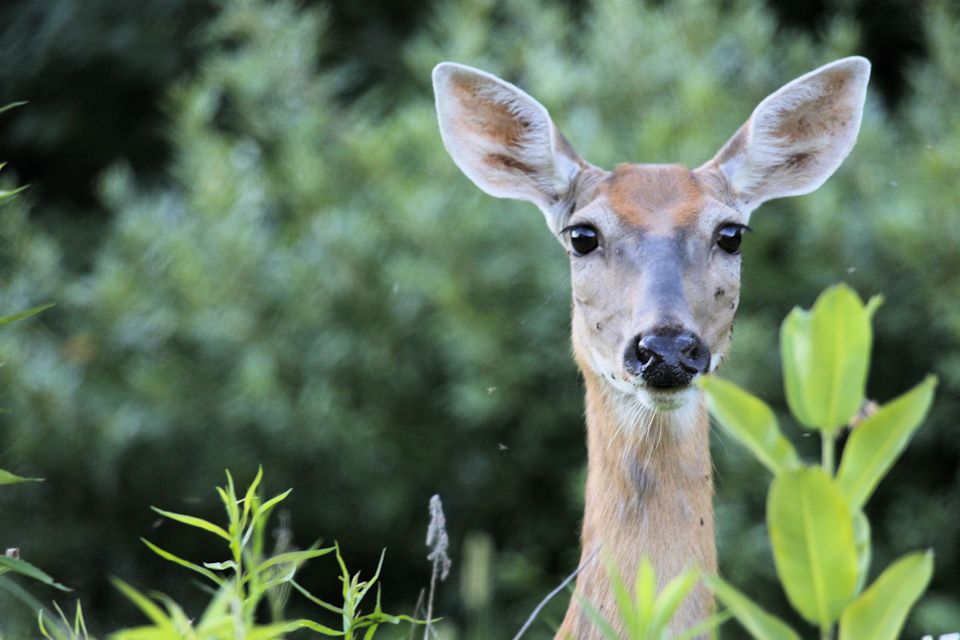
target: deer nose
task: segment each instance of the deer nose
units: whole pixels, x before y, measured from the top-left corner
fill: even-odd
[[[641,375],[649,387],[660,389],[673,389],[688,385],[696,374],[706,372],[710,361],[710,351],[706,344],[695,334],[690,331],[674,327],[660,327],[650,332],[637,336],[630,344],[625,355],[625,364],[627,371],[635,375]]]

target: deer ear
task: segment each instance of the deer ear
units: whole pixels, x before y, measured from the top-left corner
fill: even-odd
[[[440,131],[446,149],[462,172],[485,192],[496,197],[526,200],[537,204],[550,219],[552,213],[570,194],[576,176],[586,165],[573,150],[556,128],[546,109],[538,102],[517,87],[483,71],[459,64],[445,62],[436,66],[432,73]]]
[[[871,64],[863,57],[849,57],[828,64],[794,80],[763,100],[749,119],[704,168],[720,171],[730,190],[739,202],[750,210],[770,199],[810,193],[821,186],[836,170],[852,149],[859,131]]]

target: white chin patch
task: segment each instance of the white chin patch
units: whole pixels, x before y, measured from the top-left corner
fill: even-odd
[[[628,431],[643,435],[649,433],[654,422],[662,426],[669,425],[671,430],[682,438],[696,424],[702,410],[701,395],[698,387],[694,384],[675,391],[659,391],[648,388],[638,381],[607,375],[606,380],[611,386],[611,394],[621,426]]]

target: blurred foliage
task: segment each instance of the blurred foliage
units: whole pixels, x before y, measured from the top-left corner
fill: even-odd
[[[259,462],[271,469],[272,481],[308,494],[291,519],[296,540],[318,533],[350,543],[349,565],[372,573],[384,545],[393,569],[382,578],[390,611],[410,611],[430,576],[422,544],[428,496],[443,494],[456,575],[466,536],[490,540],[492,549],[469,557],[489,559],[489,592],[462,601],[447,581],[435,606],[451,634],[467,620],[491,620],[501,636],[516,630],[543,595],[575,567],[584,459],[581,386],[569,353],[566,259],[531,206],[485,197],[462,176],[440,147],[429,86],[429,69],[444,58],[479,66],[516,82],[546,105],[581,155],[604,167],[622,161],[699,163],[712,156],[766,94],[814,66],[860,50],[858,23],[842,16],[824,25],[818,38],[783,28],[760,2],[594,0],[577,14],[546,0],[442,1],[397,56],[407,86],[376,83],[348,102],[342,92],[356,85],[350,66],[317,67],[332,45],[322,12],[288,1],[226,1],[192,43],[204,54],[166,92],[170,151],[163,181],[139,181],[137,164],[115,163],[101,178],[96,204],[108,211],[106,226],[37,224],[44,207],[29,190],[0,215],[0,295],[8,312],[51,300],[58,306],[0,340],[0,421],[0,463],[48,480],[0,497],[0,539],[77,591],[93,632],[137,621],[137,612],[109,584],[108,575],[155,588],[186,604],[197,591],[137,543],[141,535],[188,557],[212,557],[211,548],[152,518],[143,506],[159,503],[209,519],[204,495],[226,466],[252,478]],[[960,407],[960,226],[956,225],[960,161],[960,17],[944,4],[931,4],[923,13],[929,59],[909,68],[909,90],[893,112],[871,97],[857,148],[835,177],[815,194],[767,205],[755,215],[744,251],[744,288],[732,359],[723,372],[784,409],[775,329],[786,312],[842,277],[864,293],[884,292],[888,303],[876,326],[877,352],[867,393],[883,402],[933,368],[943,383],[930,420],[869,505],[877,568],[911,548],[934,547],[938,564],[930,590],[906,628],[913,636],[959,629],[960,445],[949,433]],[[734,585],[750,585],[765,609],[794,621],[778,588],[763,526],[764,470],[719,434],[715,442],[719,542],[722,570]],[[0,620],[33,628],[31,615],[0,597]],[[566,605],[556,601],[527,638],[546,638]],[[323,595],[322,579],[307,568],[299,581]],[[70,152],[96,150],[97,136]]]

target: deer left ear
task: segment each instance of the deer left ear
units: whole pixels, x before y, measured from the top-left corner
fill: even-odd
[[[771,199],[810,193],[820,187],[836,170],[854,146],[859,131],[871,64],[863,57],[848,57],[823,66],[789,83],[762,101],[750,118],[702,170],[719,171],[733,195],[748,211]]]

